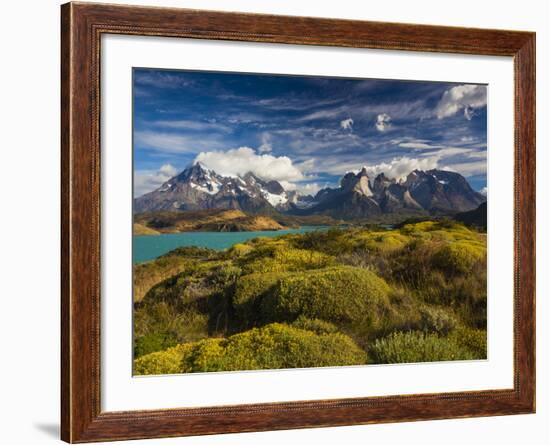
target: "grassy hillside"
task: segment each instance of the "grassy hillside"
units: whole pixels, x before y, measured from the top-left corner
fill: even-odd
[[[158,231],[150,228],[145,225],[138,223],[134,223],[133,226],[133,234],[136,235],[158,235],[161,233]]]
[[[486,358],[486,235],[459,223],[447,221],[424,221],[405,225],[393,230],[352,227],[267,238],[257,238],[221,252],[198,248],[181,248],[153,261],[135,267],[136,298],[134,303],[135,373],[149,374],[250,369],[257,369],[481,359]]]
[[[134,232],[135,235],[146,234],[150,233],[143,233],[144,230],[152,230],[158,233],[171,233],[193,231],[212,231],[225,232],[281,230],[284,226],[269,216],[253,215],[248,215],[239,210],[205,210],[203,211],[167,212],[155,212],[139,214],[134,217],[135,224],[142,233]]]

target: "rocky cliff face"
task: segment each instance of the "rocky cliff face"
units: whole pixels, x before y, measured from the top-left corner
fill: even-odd
[[[485,201],[485,197],[472,189],[464,177],[457,173],[439,170],[420,171],[416,170],[410,173],[403,182],[388,178],[383,172],[371,180],[368,175],[365,167],[358,173],[348,172],[343,177],[339,188],[326,188],[319,191],[307,208],[292,210],[300,214],[326,214],[341,219],[367,218],[381,214],[406,213],[452,214],[473,209]]]

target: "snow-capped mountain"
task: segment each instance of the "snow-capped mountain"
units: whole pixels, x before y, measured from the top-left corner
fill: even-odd
[[[277,212],[304,215],[324,214],[340,219],[366,218],[389,213],[423,213],[450,214],[476,209],[487,198],[472,189],[464,177],[457,173],[433,169],[428,171],[413,170],[403,181],[392,180],[382,173],[374,178],[370,178],[365,167],[357,173],[349,172],[342,177],[339,187],[322,189],[314,197],[301,195],[295,191],[286,191],[279,182],[264,180],[250,172],[242,176],[222,176],[198,162],[163,184],[157,189],[134,200],[134,211],[138,213],[156,211],[168,211],[214,209],[236,209],[251,213],[271,214]]]
[[[242,176],[222,176],[198,162],[163,184],[157,189],[134,200],[134,211],[137,213],[155,211],[215,209],[237,209],[253,213],[269,213],[275,210],[287,210],[289,203],[289,195],[278,181],[264,181],[250,172]]]

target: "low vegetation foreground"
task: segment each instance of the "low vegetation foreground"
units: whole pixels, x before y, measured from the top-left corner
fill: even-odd
[[[218,371],[294,368],[482,359],[486,359],[486,234],[452,221],[427,221],[402,225],[394,229],[352,227],[345,229],[335,228],[269,238],[257,238],[223,251],[192,247],[179,248],[155,260],[134,266],[134,373],[138,375]]]

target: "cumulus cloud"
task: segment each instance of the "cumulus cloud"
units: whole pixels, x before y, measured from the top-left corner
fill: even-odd
[[[403,179],[412,171],[416,169],[421,170],[430,170],[438,167],[439,157],[428,157],[417,159],[418,158],[400,157],[398,158],[394,158],[388,162],[384,162],[374,165],[369,165],[365,166],[368,174],[373,177],[381,173],[383,173],[390,178]]]
[[[136,170],[134,174],[134,197],[138,197],[144,194],[154,190],[177,174],[177,170],[172,164],[164,164],[157,170]]]
[[[353,127],[354,122],[352,118],[348,118],[343,120],[340,122],[340,127],[345,130],[352,130],[352,125]]]
[[[199,153],[195,158],[195,162],[200,162],[207,167],[222,175],[231,176],[243,175],[250,171],[259,177],[265,180],[290,181],[296,181],[304,178],[302,172],[292,163],[291,159],[285,156],[278,157],[268,154],[257,154],[252,148],[246,147],[241,147],[236,149],[232,149],[225,151],[212,151]]]
[[[170,164],[163,164],[159,170],[159,174],[162,175],[167,176],[170,178],[176,175],[177,171],[175,167]]]
[[[440,119],[454,115],[462,110],[466,119],[471,120],[475,114],[475,110],[486,106],[487,102],[487,90],[485,85],[459,85],[446,90],[437,105],[435,111],[436,116]]]
[[[314,196],[323,186],[315,182],[311,183],[309,183],[297,184],[296,189],[301,195],[310,195]]]
[[[378,131],[383,132],[387,130],[391,125],[391,118],[388,114],[384,113],[382,113],[377,115],[376,121],[375,125]]]

